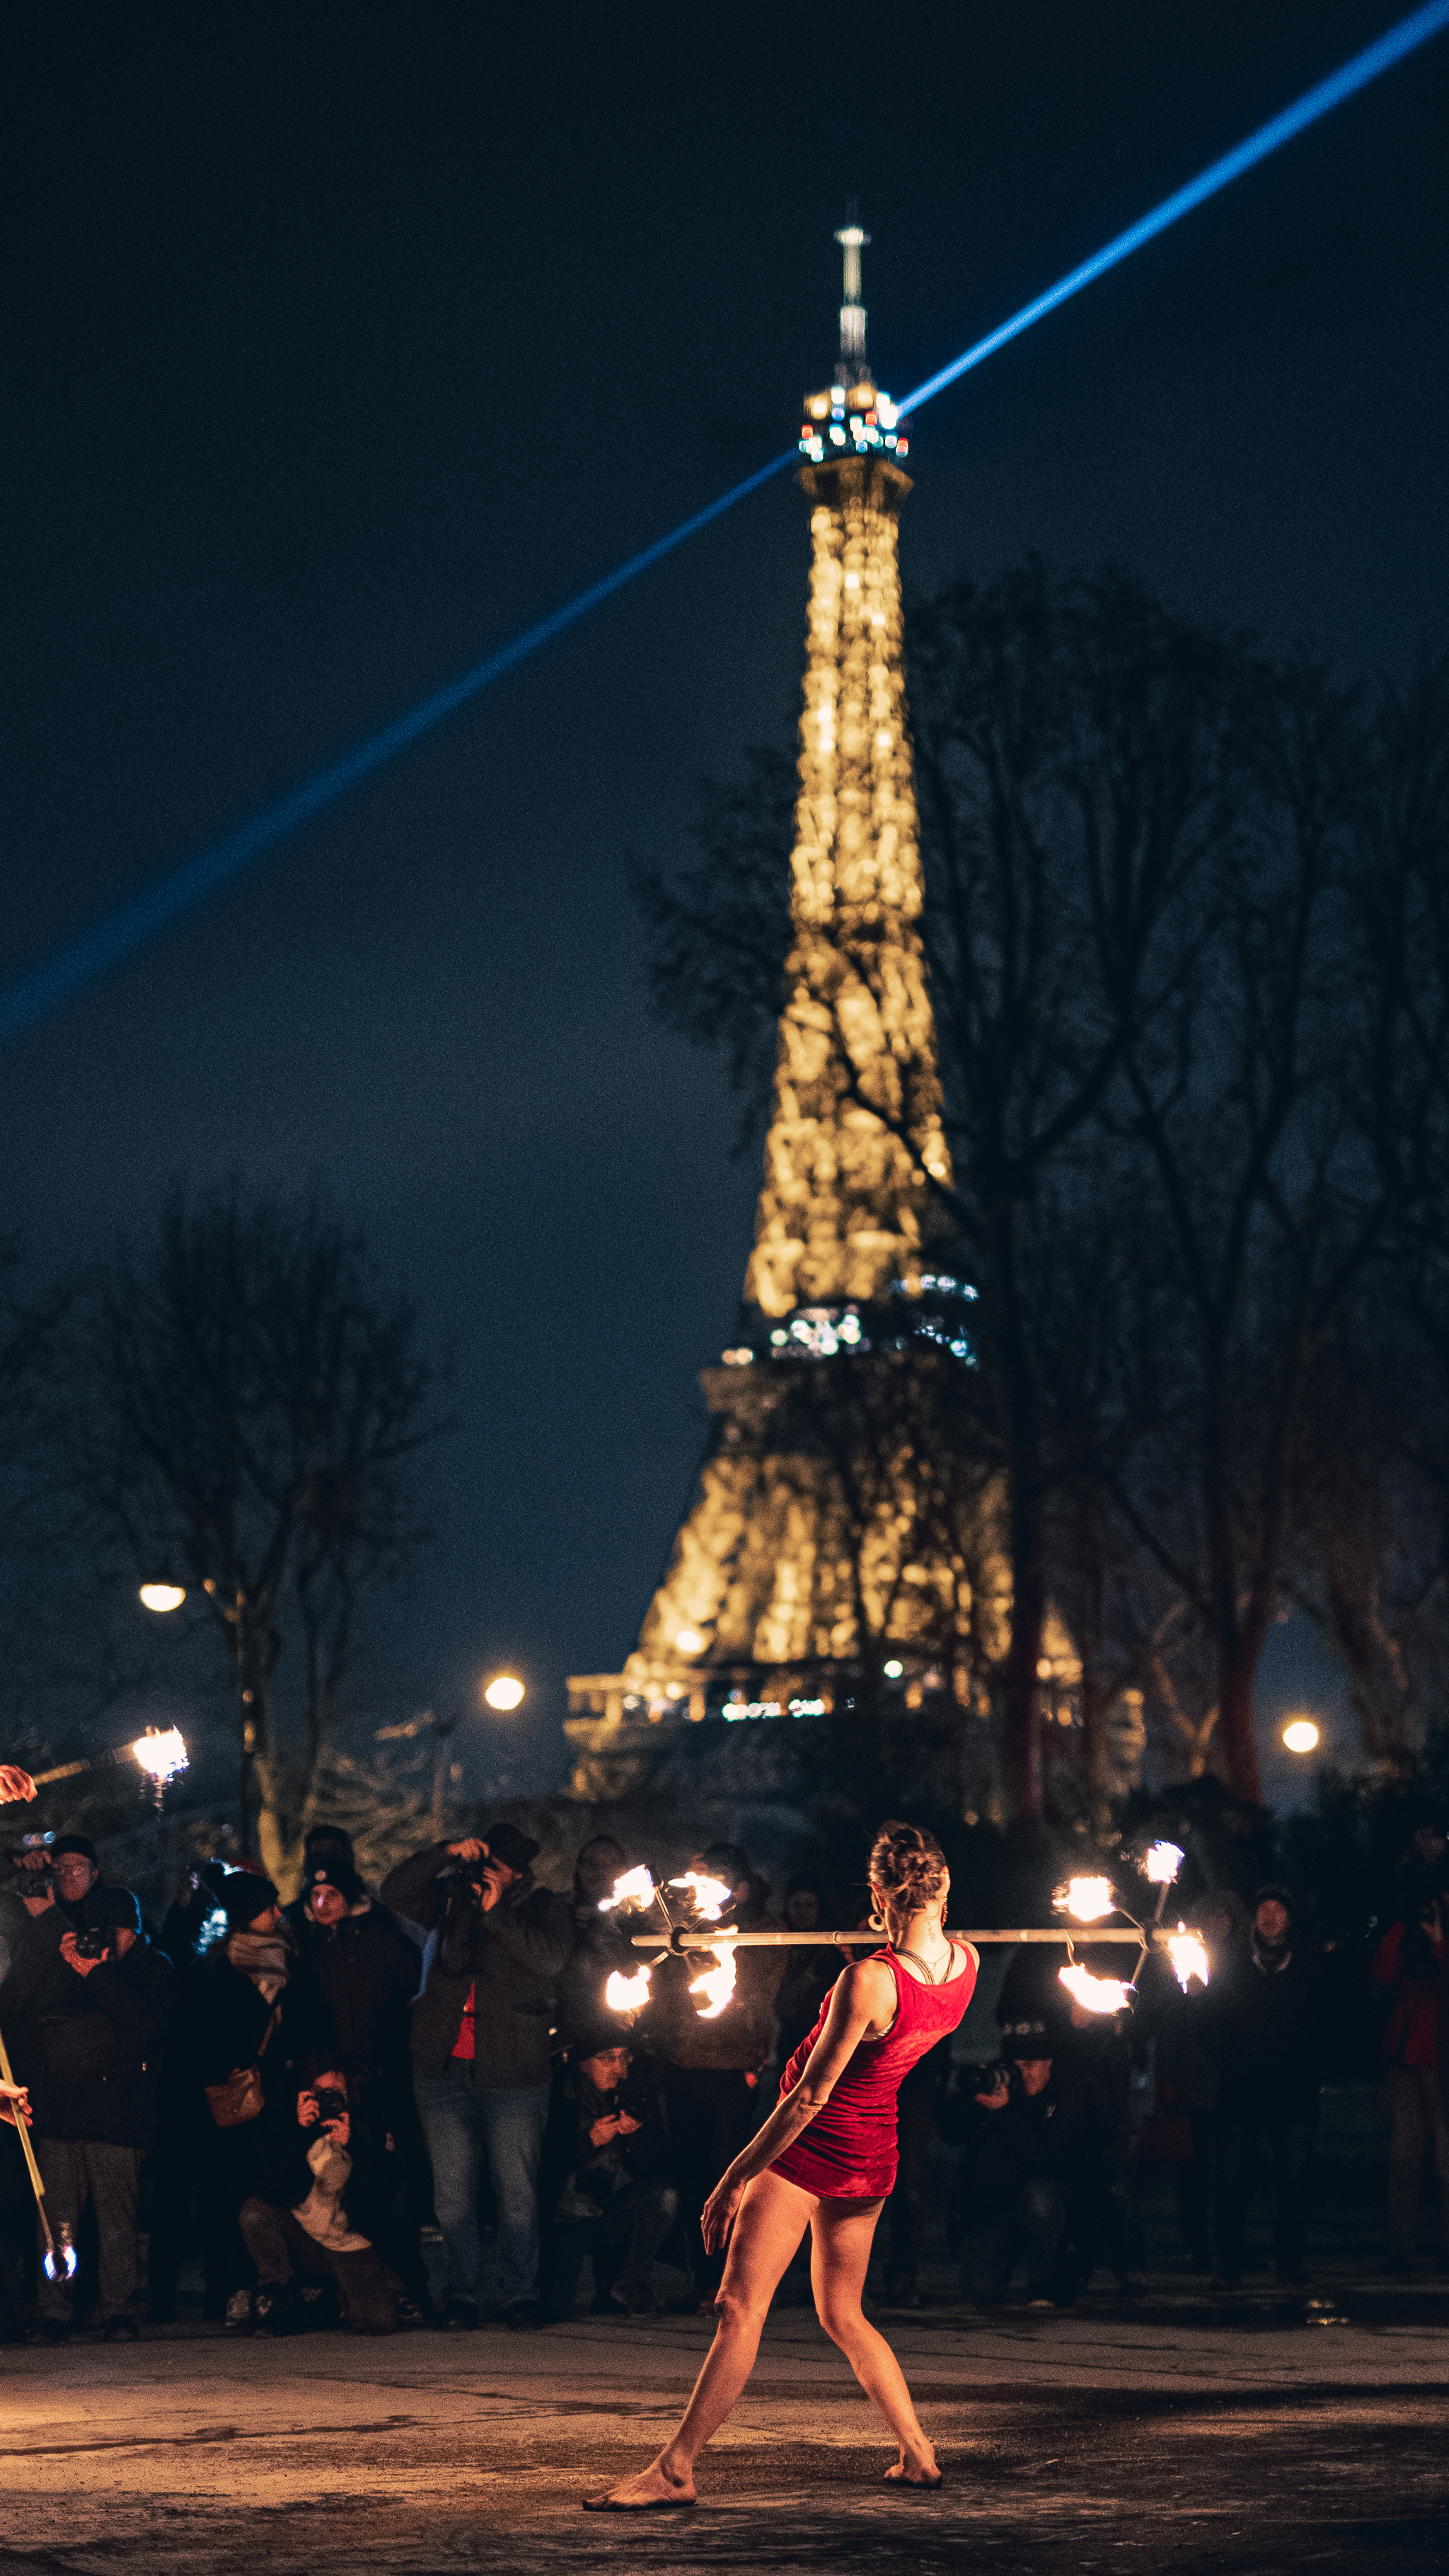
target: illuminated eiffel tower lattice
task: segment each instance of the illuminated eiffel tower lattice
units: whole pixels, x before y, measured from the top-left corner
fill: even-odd
[[[867,237],[853,221],[841,232],[846,292],[833,382],[805,398],[799,483],[811,506],[812,559],[792,871],[792,925],[763,1182],[737,1343],[701,1375],[713,1426],[695,1497],[623,1672],[569,1679],[575,1792],[596,1798],[624,1794],[661,1729],[709,1719],[822,1714],[869,1692],[869,1703],[976,1694],[981,1657],[1001,1651],[1007,1581],[979,1495],[969,1528],[941,1470],[932,1424],[971,1365],[971,1286],[955,1276],[935,1182],[950,1185],[932,1010],[920,932],[923,886],[905,681],[898,538],[909,434],[868,365],[859,258]]]

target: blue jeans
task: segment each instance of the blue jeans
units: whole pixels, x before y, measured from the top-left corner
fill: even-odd
[[[482,2289],[482,2250],[478,2217],[479,2185],[486,2156],[496,2201],[498,2294],[504,2309],[536,2297],[539,2253],[537,2175],[549,2101],[547,2088],[488,2090],[475,2086],[467,2063],[457,2062],[438,2074],[416,2076],[415,2093],[432,2165],[435,2212],[449,2259],[449,2296],[478,2305]]]

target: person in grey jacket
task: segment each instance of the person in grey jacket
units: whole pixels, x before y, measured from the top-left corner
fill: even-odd
[[[549,2027],[554,1986],[569,1957],[574,1930],[568,1899],[537,1887],[530,1872],[538,1843],[505,1821],[459,1843],[431,1845],[394,1869],[382,1885],[382,1900],[429,1934],[425,1984],[412,2009],[411,2046],[416,2097],[433,2169],[434,2205],[449,2261],[448,2322],[476,2326],[482,2290],[479,2190],[486,2158],[497,2207],[498,2297],[508,2326],[529,2329],[542,2321],[538,2296],[538,2170],[550,2095]]]

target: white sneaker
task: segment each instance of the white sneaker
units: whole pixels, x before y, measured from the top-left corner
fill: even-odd
[[[251,2323],[251,2293],[244,2289],[233,2291],[227,2302],[226,2321],[228,2327],[249,2327]]]

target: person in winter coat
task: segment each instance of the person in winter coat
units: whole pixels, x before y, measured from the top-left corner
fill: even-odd
[[[1031,2014],[1015,1998],[1001,2061],[989,2069],[967,2069],[937,2114],[943,2135],[962,2146],[948,2208],[948,2240],[961,2256],[962,2296],[986,2307],[1004,2298],[1018,2265],[1025,2264],[1031,2305],[1071,2305],[1099,2234],[1112,2176],[1112,2107],[1093,2068],[1062,2045],[1070,2035],[1067,2017],[1053,2011]]]
[[[669,2148],[653,2086],[616,2029],[601,2022],[578,2038],[556,2070],[541,2170],[540,2201],[545,2223],[544,2310],[551,2320],[572,2314],[584,2254],[593,2257],[596,2311],[648,2316],[654,2310],[649,2270],[677,2215],[679,2198],[672,2184]]]
[[[698,2225],[703,2206],[728,2166],[748,2143],[769,2105],[758,2091],[759,2074],[773,2052],[776,2036],[775,1998],[788,1952],[761,1948],[738,1954],[734,1993],[722,2013],[705,2021],[688,1986],[711,1961],[664,1955],[655,1969],[649,2007],[639,2029],[665,2063],[666,2116],[674,2153],[698,2312],[713,2315],[727,2250],[706,2254]],[[736,1844],[714,1844],[695,1856],[690,1869],[730,1888],[730,1900],[719,1920],[756,1930],[769,1924],[748,1859]]]
[[[94,2215],[99,2255],[97,2318],[105,2340],[134,2339],[137,2329],[128,2309],[136,2284],[137,2202],[141,2164],[155,2127],[157,2076],[177,1998],[172,1964],[146,1939],[136,1898],[126,1889],[95,1886],[90,1890],[89,1919],[80,1930],[69,1924],[53,1944],[44,1915],[32,1924],[21,1975],[29,1984],[23,2007],[35,2150],[45,2187],[46,2210],[53,2232],[67,2230],[73,2244],[87,2205]],[[37,2324],[45,2341],[64,2341],[71,2331],[74,2282],[48,2280],[41,2269]]]
[[[1389,1993],[1391,2008],[1384,2038],[1385,2081],[1391,2120],[1388,2220],[1390,2270],[1403,2275],[1412,2269],[1416,2242],[1419,2181],[1426,2143],[1431,2146],[1438,2186],[1437,2251],[1441,2270],[1449,2250],[1449,2103],[1445,2090],[1445,2070],[1449,2063],[1449,1945],[1446,1941],[1444,1893],[1436,1892],[1421,1903],[1413,1920],[1395,1922],[1379,1944],[1372,1966],[1373,1981]]]
[[[392,1871],[383,1884],[383,1900],[436,1937],[422,1994],[412,2008],[411,2040],[415,2093],[432,2163],[435,2208],[450,2263],[449,2322],[476,2326],[483,2285],[478,2193],[486,2160],[498,2209],[497,2271],[504,2322],[517,2329],[539,2325],[537,2170],[549,2106],[549,2034],[554,1991],[573,1944],[569,1900],[538,1887],[530,1872],[539,1844],[506,1820],[457,1843],[432,1844]]]
[[[296,2333],[306,2323],[305,2289],[331,2282],[345,2322],[356,2333],[390,2333],[397,2325],[400,2284],[379,2248],[375,2190],[357,2163],[349,2087],[343,2069],[323,2067],[297,2092],[293,2120],[271,2130],[267,2156],[254,2175],[254,2188],[240,2208],[240,2229],[258,2274],[251,2309],[253,2325],[276,2336]]]
[[[1308,2185],[1316,2130],[1325,2038],[1325,1999],[1322,1958],[1305,1939],[1294,1896],[1280,1885],[1267,1885],[1257,1892],[1249,1944],[1214,1975],[1201,2005],[1204,2040],[1218,2070],[1216,2180],[1218,2277],[1229,2287],[1241,2281],[1245,2260],[1248,2211],[1260,2144],[1266,2138],[1273,2168],[1273,2261],[1280,2280],[1299,2285],[1304,2277]]]
[[[347,2074],[350,2135],[375,2159],[384,2182],[387,2213],[378,2233],[381,2249],[400,2275],[409,2300],[425,2315],[432,2307],[420,2235],[430,2196],[426,2149],[415,2105],[409,2051],[409,2007],[422,1982],[422,1954],[385,1905],[369,1897],[357,1871],[335,1846],[320,1845],[305,1875],[300,1899],[286,1913],[297,1943],[297,1975],[308,1991],[308,2010],[316,2049]]]
[[[318,2037],[315,1997],[295,1973],[296,1962],[274,1885],[257,1872],[228,1870],[216,1891],[229,1928],[192,1966],[187,1976],[183,2012],[183,2063],[193,2085],[203,2088],[225,2086],[229,2078],[257,2067],[262,2101],[260,2116],[235,2126],[221,2125],[209,2106],[203,2121],[204,2152],[201,2185],[204,2292],[203,2314],[250,2326],[250,2261],[237,2228],[237,2213],[253,2187],[253,2174],[283,2107],[288,2112]]]

